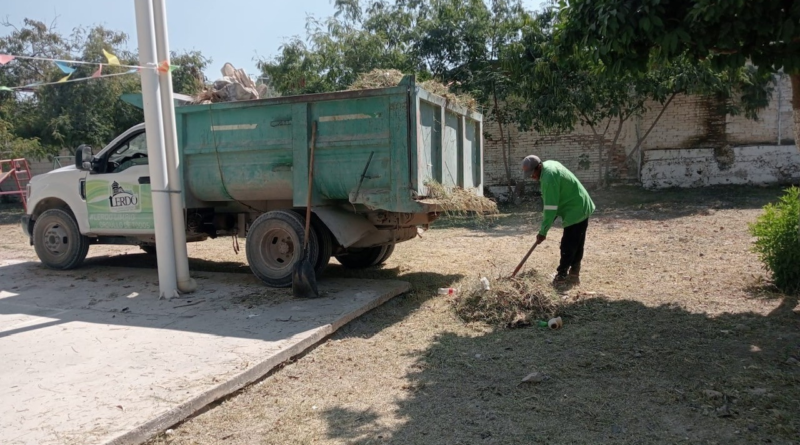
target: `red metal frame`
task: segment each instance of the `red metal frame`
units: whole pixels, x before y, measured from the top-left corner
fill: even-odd
[[[26,187],[31,178],[30,168],[25,158],[0,160],[0,186],[7,181],[13,181],[16,186],[16,190],[0,191],[0,196],[7,195],[18,195],[20,198],[26,211],[27,211],[27,198]]]

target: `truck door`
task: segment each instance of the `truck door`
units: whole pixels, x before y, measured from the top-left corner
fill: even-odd
[[[95,160],[95,166],[86,180],[85,191],[90,232],[100,235],[145,235],[154,233],[154,225],[145,131],[140,131],[121,141],[114,147]]]

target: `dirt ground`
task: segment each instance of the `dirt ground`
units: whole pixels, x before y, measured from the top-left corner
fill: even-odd
[[[504,212],[495,221],[480,224],[467,220],[442,221],[420,239],[399,245],[390,261],[380,269],[352,272],[332,263],[325,276],[400,278],[412,283],[413,291],[363,316],[315,348],[260,381],[151,441],[155,444],[356,444],[701,443],[705,444],[800,443],[800,317],[793,312],[799,299],[776,292],[750,247],[747,223],[754,221],[763,205],[779,197],[778,188],[729,187],[689,191],[650,192],[623,188],[593,194],[598,210],[589,227],[581,286],[563,296],[563,330],[533,328],[510,330],[464,323],[455,316],[451,301],[436,294],[436,288],[467,286],[481,277],[509,274],[534,241],[541,210],[534,202]],[[230,238],[190,245],[191,269],[249,273],[243,253],[234,254]],[[0,258],[36,258],[17,225],[18,212],[7,209],[0,211]],[[136,248],[93,247],[84,274],[96,263],[154,267],[154,258],[138,253]],[[544,273],[555,272],[561,229],[555,226],[546,242],[533,253],[526,266]],[[268,304],[272,298],[288,298],[283,291],[266,291],[250,304]],[[522,378],[535,370],[547,377],[540,383],[520,384]]]

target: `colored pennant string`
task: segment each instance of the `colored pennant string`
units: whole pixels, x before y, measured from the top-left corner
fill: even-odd
[[[93,78],[97,78],[101,77],[103,65],[101,64],[100,64],[98,69],[93,73],[91,77]]]
[[[83,81],[99,78],[104,78],[128,75],[139,72],[139,69],[132,69],[127,72],[101,75],[98,77],[86,77],[74,79],[68,79],[72,75],[68,75],[58,81],[45,83],[39,82],[19,87],[14,87],[0,86],[0,91],[14,91],[24,89],[28,89],[36,87]]]
[[[68,74],[70,70],[74,71],[76,69],[69,66],[71,65],[92,65],[96,66],[102,64],[97,62],[90,62],[75,60],[59,59],[55,59],[39,57],[14,55],[4,54],[0,54],[0,66],[1,66],[15,59],[32,60],[44,61],[56,63],[65,74]],[[153,69],[157,70],[158,66],[154,64],[147,66],[121,64],[116,56],[103,50],[106,57],[109,61],[106,65],[112,65],[127,68],[134,68],[138,70],[147,69]],[[179,67],[179,66],[168,65],[173,69]]]

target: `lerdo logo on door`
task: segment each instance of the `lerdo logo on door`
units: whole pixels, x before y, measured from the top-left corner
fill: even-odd
[[[127,185],[132,188],[127,190],[117,182],[115,180],[110,186],[110,192],[108,197],[110,209],[113,212],[122,212],[139,211],[139,205],[138,186]]]

